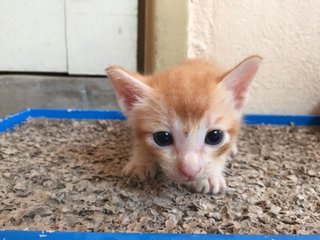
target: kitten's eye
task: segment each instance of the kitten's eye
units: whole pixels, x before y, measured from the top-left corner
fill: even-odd
[[[223,132],[220,130],[213,130],[209,132],[208,132],[205,138],[205,143],[211,145],[217,145],[222,142],[223,138]]]
[[[160,132],[153,133],[153,137],[154,141],[157,145],[162,147],[165,146],[171,145],[173,143],[173,139],[170,133],[163,131],[158,131]]]

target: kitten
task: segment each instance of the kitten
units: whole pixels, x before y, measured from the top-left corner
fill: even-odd
[[[236,152],[236,139],[241,121],[242,110],[248,88],[258,68],[262,58],[253,56],[246,59],[229,71],[223,72],[214,64],[202,59],[195,59],[187,60],[174,68],[148,76],[144,76],[126,71],[122,68],[113,66],[106,69],[106,73],[113,86],[121,109],[127,117],[132,129],[134,141],[132,157],[124,169],[124,173],[138,178],[142,181],[156,176],[159,165],[167,176],[175,182],[184,184],[197,192],[217,194],[226,190],[227,186],[223,174],[225,163],[232,150]]]

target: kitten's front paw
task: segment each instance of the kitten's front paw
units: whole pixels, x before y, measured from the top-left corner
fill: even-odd
[[[144,181],[149,178],[153,178],[156,176],[157,170],[157,165],[154,163],[153,162],[141,164],[142,163],[139,164],[134,161],[129,161],[123,170],[124,175],[133,177],[140,181]]]
[[[221,175],[214,176],[212,175],[205,179],[188,184],[188,186],[192,188],[195,192],[207,194],[210,193],[214,194],[223,193],[227,190],[227,187],[226,182],[223,176]]]

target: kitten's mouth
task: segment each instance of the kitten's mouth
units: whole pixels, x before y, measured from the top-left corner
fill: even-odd
[[[185,180],[188,182],[192,182],[196,180],[196,177],[189,177]]]
[[[168,177],[172,180],[177,183],[190,183],[195,181],[199,181],[197,180],[202,179],[202,176],[198,174],[194,176],[189,177],[181,175],[169,174],[165,173],[167,176]]]
[[[170,178],[168,175],[169,178],[177,183],[178,183],[182,184],[188,182],[186,183],[190,183],[196,180],[197,178],[195,176],[193,177],[177,176],[173,177],[172,174]]]

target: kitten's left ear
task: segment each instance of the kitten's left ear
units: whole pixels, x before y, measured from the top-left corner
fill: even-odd
[[[258,56],[252,56],[247,58],[240,63],[234,68],[231,70],[222,78],[221,83],[224,86],[229,90],[232,91],[235,102],[236,109],[242,109],[246,96],[249,87],[255,75],[262,60],[262,58]]]

